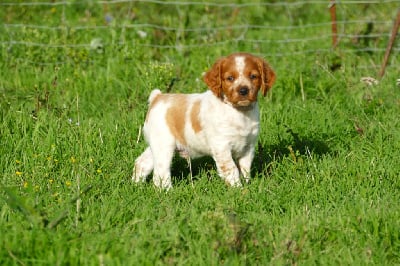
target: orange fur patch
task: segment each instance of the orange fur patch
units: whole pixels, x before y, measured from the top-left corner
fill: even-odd
[[[195,133],[197,133],[202,130],[202,126],[201,126],[199,118],[200,112],[200,108],[201,104],[200,99],[193,104],[190,115],[191,123],[193,129]]]
[[[185,123],[186,121],[187,100],[185,95],[176,94],[164,95],[165,99],[168,98],[168,102],[172,105],[168,109],[166,115],[166,120],[167,124],[171,131],[173,135],[182,145],[186,145],[186,140],[184,134]]]

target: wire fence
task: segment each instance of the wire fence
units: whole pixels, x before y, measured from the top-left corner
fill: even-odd
[[[325,5],[328,3],[325,1],[314,1],[310,0],[304,1],[298,1],[260,2],[233,3],[229,2],[225,3],[221,2],[193,1],[173,1],[151,0],[112,0],[102,1],[100,0],[95,2],[98,4],[116,4],[125,3],[140,2],[157,4],[164,5],[172,5],[191,6],[195,5],[208,6],[229,7],[264,6],[297,6],[307,4],[320,4]],[[10,2],[0,3],[1,6],[49,6],[72,5],[79,5],[88,2],[84,1],[67,1],[47,2],[43,1],[37,2]],[[336,1],[345,4],[369,4],[392,3],[398,3],[398,0],[356,0],[352,1],[348,0],[349,1]]]
[[[171,53],[182,52],[192,49],[218,49],[228,46],[232,48],[254,50],[266,57],[288,57],[311,54],[332,52],[332,23],[329,13],[329,1],[250,1],[245,3],[190,1],[122,0],[106,1],[89,1],[72,0],[68,1],[39,2],[35,1],[9,1],[0,3],[0,14],[4,17],[0,26],[0,44],[2,48],[3,59],[34,64],[65,64],[83,57],[94,50],[100,53],[108,47],[127,47],[136,49],[145,48]],[[397,0],[384,0],[376,1],[360,0],[358,1],[336,1],[338,31],[335,35],[338,39],[337,50],[342,54],[371,54],[374,64],[365,61],[356,67],[376,69],[384,55],[399,4]],[[398,68],[394,62],[400,50],[400,46],[397,41],[392,50],[392,61],[388,66]]]

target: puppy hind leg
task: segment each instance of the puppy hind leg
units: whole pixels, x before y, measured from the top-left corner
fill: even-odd
[[[154,167],[153,154],[150,148],[151,147],[147,147],[143,153],[135,160],[135,164],[133,173],[132,180],[137,183],[146,181],[146,177],[152,172]]]
[[[175,145],[167,145],[162,149],[158,149],[154,151],[154,162],[153,181],[156,186],[163,189],[168,189],[172,188],[171,174],[170,169],[175,149]]]

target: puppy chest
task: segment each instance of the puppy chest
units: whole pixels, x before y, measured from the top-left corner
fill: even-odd
[[[217,139],[215,145],[229,148],[232,152],[236,153],[240,153],[248,149],[249,145],[253,145],[257,138],[259,130],[259,123],[255,121],[251,122],[247,121],[242,123],[234,123],[223,125],[220,124],[219,126],[215,128],[216,132],[213,136],[209,136],[209,139]]]
[[[245,152],[249,149],[250,146],[253,146],[257,138],[257,134],[250,134],[246,136],[238,136],[232,137],[230,141],[229,140],[229,145],[233,154],[241,154]]]

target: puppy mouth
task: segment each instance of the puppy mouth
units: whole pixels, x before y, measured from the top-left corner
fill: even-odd
[[[223,102],[224,102],[239,110],[249,110],[253,108],[255,103],[257,100],[257,98],[249,97],[250,96],[242,97],[238,97],[238,96],[230,98],[225,95],[224,94]]]
[[[236,104],[237,106],[242,107],[247,107],[252,104],[252,101],[248,100],[241,100],[243,101],[238,101]]]
[[[243,111],[248,111],[253,109],[255,105],[254,104],[255,102],[248,100],[242,100],[244,101],[239,101],[231,105],[238,110]]]

